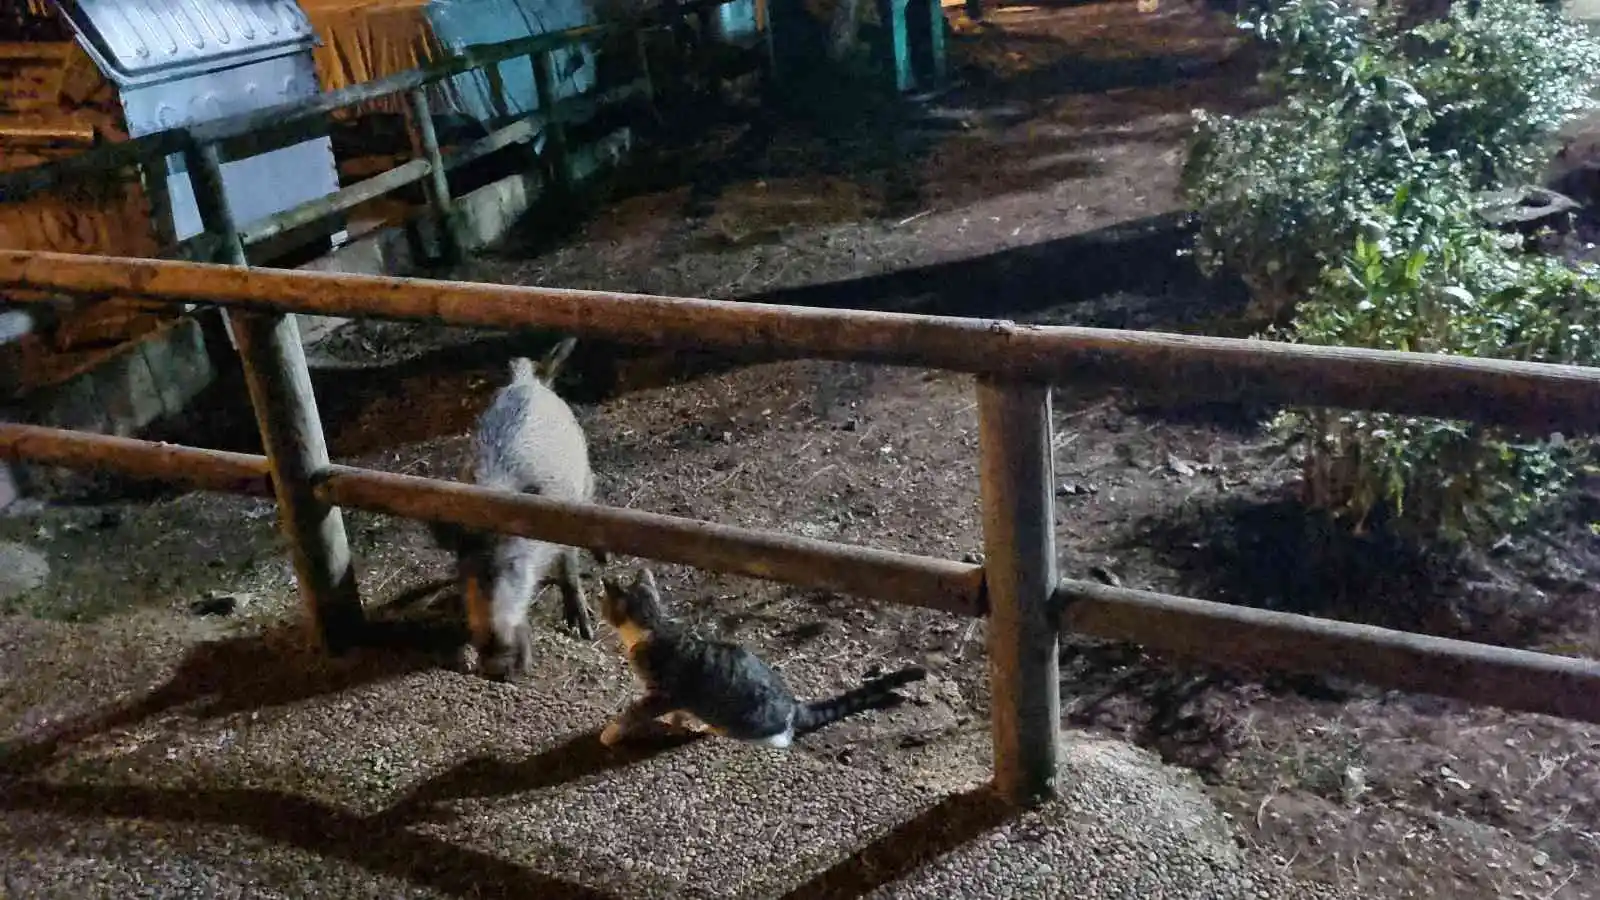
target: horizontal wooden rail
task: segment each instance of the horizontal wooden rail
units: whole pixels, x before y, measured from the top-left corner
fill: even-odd
[[[154,260],[0,249],[0,287],[80,294],[101,294],[335,316],[427,321],[504,329],[537,328],[639,344],[738,349],[774,358],[818,358],[923,367],[1059,384],[1098,382],[1172,397],[1377,410],[1485,422],[1570,434],[1600,430],[1600,368],[1093,328],[1020,325],[1006,321],[786,306],[621,293],[302,271],[254,269]]]
[[[1211,664],[1342,676],[1389,688],[1454,698],[1473,703],[1600,723],[1600,662],[1417,634],[1376,627],[1076,581],[1062,581],[1056,591],[1062,630],[1137,643],[1172,655]]]
[[[507,147],[532,139],[546,126],[542,116],[535,114],[517,120],[494,131],[466,147],[444,154],[446,171],[452,171]]]
[[[339,506],[525,536],[781,582],[973,616],[983,614],[981,566],[619,508],[560,502],[526,495],[512,495],[470,485],[334,465],[318,479],[318,498]],[[264,457],[58,429],[0,422],[0,460],[116,472],[133,477],[178,483],[196,489],[271,497],[272,491]]]
[[[318,483],[317,495],[332,504],[415,519],[450,523],[735,574],[974,616],[981,614],[982,568],[975,565],[620,508],[562,502],[526,494],[510,494],[470,485],[335,465]]]
[[[334,111],[394,95],[487,65],[592,39],[608,32],[608,26],[595,25],[497,43],[466,48],[459,53],[434,64],[324,93],[317,96],[106,145],[79,155],[0,175],[0,202],[12,202],[42,191],[63,188],[85,175],[153,162],[187,149],[193,143],[221,142],[225,159],[252,156],[313,135],[305,130],[307,120],[320,119]]]
[[[346,211],[427,177],[432,173],[431,164],[425,159],[413,159],[403,164],[348,186],[326,196],[313,199],[284,211],[253,222],[240,231],[240,240],[247,246],[263,242],[283,234],[315,223],[335,213]]]
[[[87,470],[104,470],[135,478],[168,482],[192,489],[264,497],[274,496],[267,463],[264,457],[46,427],[0,422],[0,460]]]
[[[346,211],[431,176],[431,165],[427,160],[418,158],[348,186],[332,194],[310,200],[287,210],[253,222],[241,231],[240,240],[247,246],[258,244],[292,231],[312,225],[333,214]],[[504,127],[453,153],[445,154],[444,168],[453,170],[520,141],[531,139],[546,123],[548,117],[536,112],[527,117]],[[640,79],[591,97],[569,98],[558,105],[558,117],[564,121],[579,122],[587,120],[601,107],[628,99],[643,90],[644,81]],[[180,254],[184,258],[198,261],[208,259],[206,247]],[[188,241],[200,241],[211,236],[203,232]]]
[[[340,109],[358,105],[408,91],[459,74],[518,58],[598,40],[630,30],[654,26],[662,16],[649,15],[624,24],[599,23],[490,44],[469,46],[436,63],[326,93],[312,100],[296,101],[203,123],[189,129],[197,141],[221,143],[228,158],[272,150],[273,133],[308,119],[319,118]],[[695,0],[694,8],[721,6],[734,0]]]
[[[320,119],[337,110],[404,93],[446,78],[507,60],[553,50],[603,37],[615,31],[614,26],[595,24],[488,45],[468,47],[436,63],[325,93],[311,100],[290,102],[252,112],[201,123],[188,129],[196,140],[203,143],[219,142],[228,158],[251,155],[275,148],[279,143],[276,133],[310,119]]]
[[[532,138],[550,123],[550,118],[536,110],[527,116],[500,128],[471,144],[444,155],[444,166],[447,171],[452,171],[507,147]],[[622,102],[644,93],[648,88],[648,81],[641,78],[592,96],[568,97],[557,103],[555,121],[565,124],[577,124],[588,121],[604,106]]]
[[[188,135],[180,129],[164,131],[130,140],[108,143],[79,154],[30,167],[0,174],[0,203],[18,202],[39,193],[69,188],[87,178],[102,177],[106,173],[155,162],[175,153],[181,153],[191,145]]]

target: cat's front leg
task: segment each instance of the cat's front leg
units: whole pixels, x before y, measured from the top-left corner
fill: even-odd
[[[628,733],[641,725],[659,717],[675,711],[675,705],[664,695],[651,692],[633,703],[602,731],[600,738],[601,743],[608,747],[613,746],[626,737]]]

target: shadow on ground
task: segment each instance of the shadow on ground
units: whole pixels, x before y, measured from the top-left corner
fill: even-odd
[[[1176,570],[1201,580],[1208,599],[1277,611],[1340,619],[1412,631],[1439,632],[1428,611],[1437,606],[1438,585],[1452,575],[1442,560],[1375,532],[1360,536],[1290,497],[1266,501],[1230,498],[1211,506],[1179,513],[1173,520],[1149,523],[1128,541],[1149,548]]]
[[[1429,547],[1392,535],[1377,520],[1362,534],[1289,496],[1266,499],[1233,497],[1182,510],[1166,520],[1147,522],[1123,543],[1152,550],[1162,563],[1181,573],[1204,599],[1502,646],[1536,648],[1567,629],[1575,617],[1571,604],[1589,602],[1588,585],[1581,579],[1564,579],[1544,572],[1535,552]],[[1557,544],[1586,529],[1588,517],[1580,511],[1549,511],[1539,530]]]
[[[455,800],[499,796],[554,787],[630,765],[698,739],[699,735],[674,734],[634,741],[610,750],[598,744],[598,732],[588,732],[518,763],[476,757],[425,783],[397,804],[371,815],[360,815],[321,801],[281,791],[246,788],[200,790],[130,785],[49,782],[27,778],[9,780],[0,796],[0,810],[34,812],[92,820],[109,818],[246,830],[263,839],[455,896],[500,896],[603,899],[615,896],[415,829],[417,824],[445,822],[452,817],[440,806]],[[947,797],[787,893],[784,898],[851,898],[896,881],[1007,822],[1016,812],[987,788]],[[166,840],[181,847],[184,838]]]
[[[704,739],[705,734],[670,728],[659,724],[654,730],[642,726],[624,742],[608,749],[599,740],[601,729],[592,730],[521,761],[509,762],[490,756],[472,757],[418,786],[378,816],[392,822],[439,821],[449,816],[439,806],[453,801],[501,797],[551,788],[629,766]]]
[[[27,811],[84,818],[115,818],[245,829],[265,839],[460,897],[494,896],[605,900],[616,896],[533,870],[489,853],[407,829],[404,823],[354,814],[325,803],[283,792],[259,789],[195,790],[97,784],[65,784],[23,780],[9,783],[0,798],[0,810]]]
[[[1184,253],[1192,244],[1192,231],[1181,212],[1154,216],[1045,242],[956,261],[845,281],[803,286],[744,298],[751,301],[821,308],[854,308],[961,317],[1004,318],[1027,322],[1145,330],[1190,331],[1214,325],[1217,319],[1243,310],[1248,295],[1235,281],[1206,279]]]
[[[1222,497],[1140,523],[1121,540],[1118,550],[1149,554],[1179,575],[1181,593],[1206,600],[1515,648],[1547,649],[1550,642],[1593,633],[1593,591],[1585,584],[1563,583],[1540,572],[1532,554],[1525,558],[1429,550],[1385,533],[1379,526],[1357,535],[1321,511],[1307,509],[1296,497]],[[1237,671],[1149,653],[1138,645],[1065,635],[1061,656],[1063,692],[1078,698],[1068,718],[1076,725],[1109,729],[1159,753],[1164,760],[1213,777],[1242,747],[1239,722],[1260,690],[1334,703],[1383,695],[1382,689],[1336,676],[1269,671]],[[1554,542],[1576,526],[1553,521],[1547,524]],[[1547,590],[1533,589],[1545,577]]]
[[[783,895],[784,900],[842,900],[864,896],[929,864],[1006,823],[1016,812],[989,788],[983,788],[947,797],[913,818],[897,826],[835,865]]]
[[[437,581],[404,591],[391,604],[367,610],[367,622],[357,648],[334,658],[306,640],[304,624],[297,621],[268,628],[257,634],[204,642],[193,647],[166,683],[138,700],[65,721],[41,737],[19,738],[0,744],[0,776],[23,776],[51,764],[64,750],[100,735],[177,710],[194,719],[209,719],[289,704],[442,666],[467,638],[462,616],[447,605],[418,607],[417,598],[441,587]]]

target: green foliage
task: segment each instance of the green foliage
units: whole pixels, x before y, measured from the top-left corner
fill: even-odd
[[[1475,223],[1462,193],[1434,196],[1407,189],[1355,239],[1354,248],[1298,308],[1294,332],[1275,336],[1306,343],[1555,362],[1600,363],[1600,281],[1553,258],[1521,254],[1507,248],[1502,237]],[[1273,422],[1275,431],[1305,454],[1305,497],[1312,506],[1329,509],[1360,529],[1376,511],[1385,514],[1391,531],[1449,540],[1492,534],[1523,524],[1534,510],[1560,496],[1588,457],[1588,443],[1567,440],[1529,441],[1500,429],[1428,418],[1319,409],[1285,411]]]
[[[1248,118],[1196,113],[1197,129],[1181,187],[1198,220],[1197,262],[1209,273],[1225,267],[1240,274],[1252,290],[1259,314],[1276,319],[1320,282],[1322,272],[1354,241],[1366,210],[1384,205],[1404,184],[1426,179],[1454,159],[1473,190],[1495,188],[1533,174],[1556,127],[1588,104],[1587,92],[1600,74],[1600,45],[1583,30],[1534,0],[1483,0],[1475,16],[1459,1],[1447,19],[1402,32],[1391,15],[1356,8],[1341,0],[1286,0],[1244,24],[1276,53],[1263,81],[1284,99],[1275,106]]]
[[[1416,89],[1429,100],[1433,118],[1422,141],[1436,151],[1452,150],[1458,153],[1478,189],[1534,178],[1548,160],[1548,138],[1574,114],[1590,106],[1589,94],[1600,75],[1600,46],[1583,26],[1568,20],[1555,9],[1531,0],[1488,0],[1475,15],[1468,15],[1462,2],[1447,20],[1418,27],[1414,32],[1430,51],[1413,66]]]
[[[1476,193],[1521,183],[1540,168],[1554,130],[1587,104],[1587,92],[1600,75],[1600,43],[1534,0],[1482,0],[1475,13],[1459,1],[1448,18],[1405,31],[1387,13],[1358,10],[1338,0],[1289,0],[1257,15],[1246,25],[1276,51],[1265,80],[1283,99],[1250,118],[1197,114],[1198,126],[1182,184],[1199,223],[1196,257],[1205,270],[1232,269],[1252,288],[1258,313],[1281,319],[1293,307],[1293,329],[1270,329],[1268,337],[1307,343],[1586,364],[1600,363],[1600,281],[1555,259],[1522,254],[1516,240],[1493,233],[1475,214]],[[1563,490],[1587,458],[1588,444],[1567,440],[1531,441],[1497,429],[1406,416],[1290,409],[1273,426],[1305,453],[1306,499],[1361,528],[1380,515],[1391,531],[1454,540],[1514,526]]]

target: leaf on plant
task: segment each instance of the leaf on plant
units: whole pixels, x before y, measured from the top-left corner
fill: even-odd
[[[1404,275],[1407,281],[1413,282],[1417,281],[1428,259],[1428,255],[1425,250],[1419,249],[1412,252],[1408,258],[1405,266]]]

